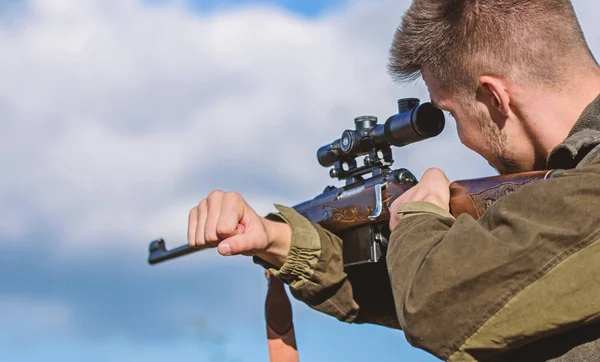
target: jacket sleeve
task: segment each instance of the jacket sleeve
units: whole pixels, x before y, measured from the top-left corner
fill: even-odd
[[[589,247],[598,241],[600,230],[600,169],[596,166],[575,170],[563,171],[553,178],[528,185],[497,201],[477,220],[466,214],[454,219],[440,208],[437,212],[423,212],[423,203],[403,204],[397,212],[405,214],[392,233],[387,254],[387,261],[399,322],[410,344],[426,350],[443,359],[473,361],[487,358],[534,341],[598,319],[600,303],[591,301],[586,297],[569,298],[562,294],[566,289],[573,296],[584,291],[586,295],[600,296],[598,281],[600,270],[596,265],[586,265],[591,255],[600,249]],[[580,273],[582,264],[589,274]],[[436,207],[429,203],[429,211]]]
[[[311,222],[291,208],[276,204],[279,213],[267,215],[269,219],[288,223],[292,231],[292,245],[286,262],[279,270],[255,256],[254,261],[268,269],[276,276],[288,283],[293,296],[315,309],[335,317],[341,321],[355,323],[371,323],[399,329],[394,306],[392,293],[385,263],[355,267],[346,274],[343,266],[342,251],[342,240],[316,223]]]

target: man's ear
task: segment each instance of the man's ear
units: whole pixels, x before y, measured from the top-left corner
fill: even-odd
[[[510,98],[503,81],[498,78],[490,76],[481,76],[479,79],[479,99],[484,103],[506,117],[508,117],[510,110]]]

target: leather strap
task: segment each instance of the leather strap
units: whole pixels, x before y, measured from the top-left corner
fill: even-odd
[[[265,313],[270,362],[298,362],[299,360],[292,318],[292,313],[291,304],[287,295],[282,281],[271,275],[267,270],[266,275],[269,282],[265,306]]]

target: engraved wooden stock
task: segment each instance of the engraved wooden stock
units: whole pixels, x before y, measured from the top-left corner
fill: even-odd
[[[390,219],[389,207],[394,200],[408,190],[412,186],[407,184],[397,181],[391,177],[386,177],[373,182],[357,192],[339,199],[335,198],[334,195],[327,195],[326,197],[318,198],[294,206],[294,209],[312,222],[318,223],[326,229],[332,232],[338,232],[369,224],[385,223]],[[385,188],[382,189],[383,212],[375,218],[368,217],[373,214],[377,207],[376,203],[375,186],[385,184]]]
[[[502,197],[511,193],[514,191],[535,181],[545,179],[551,177],[552,171],[535,171],[523,173],[457,181],[450,184],[450,207],[452,215],[456,217],[463,213],[466,213],[477,219],[495,202]]]

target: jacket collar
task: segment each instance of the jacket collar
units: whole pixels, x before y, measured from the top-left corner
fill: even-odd
[[[567,138],[552,151],[549,156],[547,162],[548,169],[567,169],[584,166],[590,163],[600,156],[600,94],[591,104],[587,106],[571,130]]]

